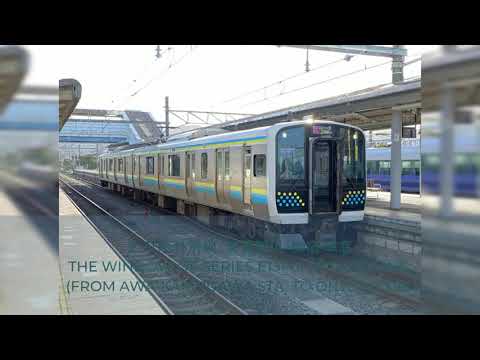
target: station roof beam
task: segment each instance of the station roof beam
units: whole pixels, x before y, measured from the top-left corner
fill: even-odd
[[[384,84],[366,89],[282,109],[221,124],[222,128],[229,130],[239,130],[270,125],[279,122],[302,119],[306,116],[312,116],[316,119],[330,119],[358,126],[365,130],[390,129],[393,110],[401,110],[403,125],[413,125],[421,122],[422,94],[421,80],[417,79],[397,85]]]

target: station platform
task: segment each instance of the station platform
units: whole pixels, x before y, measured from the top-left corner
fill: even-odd
[[[47,233],[40,231],[42,227],[56,227],[58,218],[43,207],[35,208],[37,203],[30,197],[20,198],[15,196],[10,189],[5,189],[7,177],[0,175],[1,179],[0,196],[0,228],[2,232],[0,244],[0,315],[56,315],[61,313],[58,288],[60,281],[59,272],[58,251],[51,245],[53,235],[48,238]],[[30,208],[29,213],[25,212],[25,207]]]
[[[409,194],[401,193],[401,208],[398,210],[392,210],[390,207],[390,192],[367,192],[367,203],[365,211],[366,216],[381,218],[387,218],[393,221],[396,221],[415,224],[421,224],[422,204],[422,199],[420,195],[416,194]]]
[[[64,192],[60,188],[59,201],[59,208],[60,218],[59,222],[60,260],[61,275],[63,282],[62,289],[66,304],[66,314],[132,315],[136,314],[161,315],[165,313],[130,270],[123,263],[90,223],[84,217]]]

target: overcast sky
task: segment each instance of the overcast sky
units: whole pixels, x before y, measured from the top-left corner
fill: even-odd
[[[272,46],[205,45],[160,45],[164,55],[158,60],[155,56],[155,46],[78,46],[26,46],[31,56],[31,67],[25,83],[57,86],[59,78],[76,78],[82,85],[82,97],[78,108],[113,109],[121,110],[130,109],[151,112],[157,121],[164,121],[164,97],[169,95],[171,108],[178,109],[235,112],[256,114],[358,90],[391,81],[391,59],[366,56],[355,56],[348,62],[343,60],[344,54],[309,50],[310,73],[305,72],[306,50]],[[408,53],[407,61],[417,58],[423,53],[433,50],[436,46],[406,46]],[[405,78],[420,76],[421,63],[417,62],[404,69]],[[336,79],[337,76],[360,70],[357,74]],[[301,74],[290,80],[279,82],[296,74]],[[371,69],[367,68],[383,63],[387,64]],[[276,84],[256,92],[272,83]]]

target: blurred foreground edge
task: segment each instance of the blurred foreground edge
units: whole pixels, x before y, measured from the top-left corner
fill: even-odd
[[[480,243],[480,179],[480,47],[471,47],[467,49],[454,46],[445,46],[442,51],[422,59],[422,160],[422,197],[423,205],[422,228],[423,247],[422,254],[422,297],[424,301],[437,306],[441,313],[458,314],[474,313],[480,314]],[[475,196],[467,198],[459,194],[458,189],[471,183],[475,185]],[[428,188],[427,177],[436,177],[438,188]],[[465,166],[465,159],[470,159],[468,167]]]
[[[23,48],[16,46],[5,46],[0,48],[0,115],[4,110],[5,108],[19,88],[22,81],[27,73],[29,65],[29,57],[27,52]]]

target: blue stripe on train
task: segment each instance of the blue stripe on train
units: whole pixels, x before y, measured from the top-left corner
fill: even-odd
[[[252,193],[251,198],[253,204],[264,205],[268,204],[267,196],[258,194]],[[207,193],[211,194],[215,194],[215,188],[207,187],[199,185],[194,185],[195,191]],[[242,195],[241,191],[234,190],[230,190],[230,197],[238,200],[242,200]],[[155,186],[158,184],[156,180],[145,178],[144,177],[143,182],[144,186]],[[176,183],[170,183],[166,182],[161,184],[178,189],[184,189],[184,184]]]
[[[184,184],[180,183],[172,183],[164,182],[166,183],[162,183],[162,185],[165,185],[169,187],[176,188],[174,189],[179,189],[183,190],[185,188]]]
[[[143,182],[144,186],[156,186],[158,185],[158,181],[155,179],[156,180],[145,178],[144,177]]]
[[[238,200],[242,200],[242,195],[240,191],[234,190],[230,190],[230,197],[235,199]]]
[[[215,190],[214,188],[198,185],[194,185],[195,191],[200,192],[212,194],[215,194]]]
[[[267,204],[267,199],[266,195],[262,195],[253,193],[252,196],[252,201],[254,204],[265,205]]]

